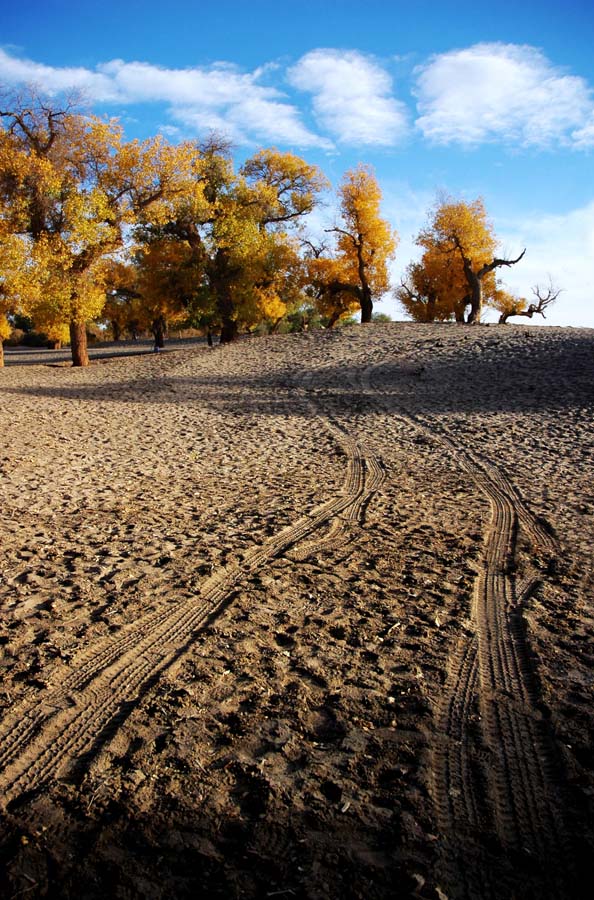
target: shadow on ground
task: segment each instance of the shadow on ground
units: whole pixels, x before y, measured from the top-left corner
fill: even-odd
[[[491,345],[488,354],[481,354],[474,345],[466,353],[463,343],[443,347],[439,340],[432,342],[422,341],[415,360],[388,359],[374,366],[372,376],[373,387],[383,393],[384,404],[399,412],[413,403],[419,413],[454,413],[525,412],[560,409],[574,409],[589,405],[594,401],[594,340],[590,333],[569,332],[550,345],[545,341],[533,342],[528,338],[520,343]],[[144,377],[139,366],[138,378],[119,380],[112,378],[103,383],[68,384],[69,371],[65,371],[63,383],[51,386],[5,387],[7,393],[92,401],[136,402],[140,404],[200,403],[222,412],[272,414],[287,410],[287,401],[307,373],[307,390],[321,392],[320,400],[345,411],[354,405],[365,408],[371,400],[364,390],[365,365],[314,367],[310,369],[259,374],[186,377],[168,367],[162,374]],[[295,402],[291,413],[308,417],[314,411],[307,403]],[[268,348],[263,346],[264,359]]]

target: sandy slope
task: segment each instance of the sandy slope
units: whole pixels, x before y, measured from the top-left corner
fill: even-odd
[[[87,370],[35,366],[6,368],[0,376],[4,432],[1,451],[1,667],[0,784],[4,795],[0,859],[7,872],[7,895],[78,897],[440,897],[578,897],[577,879],[592,854],[594,582],[591,565],[594,507],[594,331],[549,328],[391,325],[246,341],[234,346],[98,362]]]

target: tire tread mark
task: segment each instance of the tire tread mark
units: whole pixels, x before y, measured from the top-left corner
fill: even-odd
[[[347,463],[343,486],[340,494],[326,501],[267,539],[264,543],[247,551],[240,562],[213,573],[201,587],[198,603],[191,597],[174,609],[157,610],[127,629],[126,633],[103,643],[91,655],[85,654],[80,663],[56,690],[51,691],[42,698],[43,706],[37,705],[4,721],[0,733],[0,781],[6,802],[23,790],[37,788],[64,770],[74,758],[79,757],[110,722],[116,722],[122,709],[129,706],[158,675],[164,671],[205,622],[220,612],[229,596],[244,579],[272,559],[342,515],[350,526],[358,523],[365,504],[384,478],[383,466],[373,457],[365,456],[359,443],[334,422],[322,420],[346,453]]]
[[[520,527],[534,548],[553,557],[559,550],[557,541],[532,514],[513,485],[495,465],[456,445],[435,423],[400,407],[400,412],[392,414],[429,436],[449,452],[461,470],[470,476],[489,502],[491,515],[484,538],[484,564],[475,581],[471,614],[476,633],[455,656],[436,717],[437,732],[445,736],[434,753],[433,790],[438,819],[449,838],[451,856],[447,867],[455,860],[456,878],[464,887],[464,897],[476,897],[476,882],[482,883],[480,896],[498,896],[502,892],[495,873],[487,868],[471,873],[465,856],[472,851],[472,830],[477,827],[477,808],[473,798],[472,782],[468,780],[470,743],[466,725],[471,705],[467,694],[475,692],[479,704],[482,736],[489,753],[488,784],[496,833],[503,846],[537,858],[547,874],[538,887],[543,897],[562,897],[571,874],[555,781],[555,746],[537,710],[538,697],[518,615],[538,580],[529,574],[516,586],[512,565]],[[371,366],[366,372],[366,387],[373,394]]]

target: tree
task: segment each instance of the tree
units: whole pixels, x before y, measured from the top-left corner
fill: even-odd
[[[546,290],[537,285],[531,289],[538,303],[529,302],[525,299],[511,294],[504,290],[497,290],[493,305],[500,313],[499,324],[505,324],[510,317],[522,317],[533,318],[537,313],[546,319],[545,310],[556,301],[562,291],[553,284],[551,279]]]
[[[127,290],[121,287],[111,287],[108,280],[107,285],[106,300],[99,321],[110,326],[114,341],[120,341],[126,332],[133,336],[133,332],[137,335],[140,329],[138,320],[133,311],[133,305],[136,298]]]
[[[6,316],[18,308],[18,300],[25,274],[26,261],[24,244],[17,237],[9,233],[5,215],[0,207],[0,368],[4,365],[3,343],[10,335],[12,328]]]
[[[69,326],[74,366],[87,366],[86,323],[100,313],[106,299],[102,263],[105,257],[122,247],[125,227],[140,220],[160,221],[167,213],[170,200],[187,190],[194,160],[193,147],[186,143],[172,148],[160,138],[124,143],[122,128],[113,121],[107,122],[75,112],[68,103],[62,109],[46,104],[34,94],[25,98],[15,97],[0,110],[3,127],[0,166],[0,181],[8,231],[27,241],[28,281],[21,285],[20,306],[34,317],[47,316],[53,310],[51,327]]]
[[[257,218],[262,228],[278,227],[285,228],[286,224],[297,221],[314,209],[318,196],[329,184],[318,167],[308,164],[301,158],[290,152],[282,153],[273,148],[260,150],[242,166],[240,176],[246,180],[247,190],[243,197],[243,202],[247,205],[253,204],[258,207]],[[240,190],[237,197],[241,197]]]
[[[192,254],[197,282],[206,284],[208,291],[201,290],[196,296],[197,302],[212,304],[221,332],[221,343],[235,340],[241,326],[250,327],[263,320],[277,321],[285,314],[288,301],[298,288],[299,281],[297,273],[300,265],[296,244],[290,233],[304,215],[312,210],[325,181],[320,171],[294,155],[273,150],[263,150],[247,161],[239,173],[235,173],[229,155],[229,147],[214,136],[200,147],[201,166],[196,175],[196,189],[193,199],[180,198],[166,227],[167,232],[188,245]]]
[[[343,257],[324,256],[325,246],[318,248],[309,243],[310,250],[307,255],[305,263],[307,274],[308,290],[313,299],[318,312],[327,322],[327,327],[332,328],[340,320],[350,316],[360,309],[360,301],[358,296],[348,280],[349,274]]]
[[[417,243],[426,250],[422,260],[432,265],[439,274],[440,262],[444,263],[447,256],[454,258],[453,271],[461,270],[464,280],[464,294],[457,302],[471,305],[467,320],[471,325],[479,322],[486,296],[492,297],[496,288],[494,272],[497,268],[513,266],[524,257],[525,250],[515,259],[500,258],[496,256],[497,241],[494,235],[492,224],[488,221],[483,202],[480,198],[471,203],[446,199],[435,208],[429,226],[420,233]],[[455,275],[449,284],[457,286],[460,275]],[[438,273],[438,288],[442,291]]]
[[[136,307],[139,314],[141,328],[149,327],[153,334],[156,348],[163,348],[165,335],[169,325],[183,321],[187,316],[187,311],[196,288],[195,273],[190,249],[186,243],[177,240],[171,236],[161,236],[150,231],[144,233],[152,235],[141,244],[135,255],[133,270],[134,276],[133,287],[139,301]]]
[[[381,190],[369,167],[360,165],[345,174],[339,190],[341,224],[327,230],[336,235],[336,249],[332,257],[324,259],[321,255],[311,268],[320,304],[327,306],[335,303],[337,310],[342,308],[344,314],[353,300],[360,309],[362,324],[372,320],[373,302],[389,289],[388,263],[394,256],[398,240],[396,233],[380,215]]]
[[[464,321],[464,314],[467,301],[467,285],[463,270],[458,259],[450,254],[444,254],[434,250],[426,250],[420,262],[410,264],[407,268],[406,273],[395,293],[396,297],[414,321],[426,323],[437,321],[446,321],[453,318],[457,321]]]
[[[110,326],[115,341],[119,341],[125,332],[135,341],[141,332],[147,328],[142,307],[142,299],[137,289],[137,273],[133,265],[132,248],[128,247],[126,252],[106,260],[103,268],[106,297],[102,311],[98,321]]]

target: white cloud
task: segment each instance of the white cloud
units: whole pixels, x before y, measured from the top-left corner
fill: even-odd
[[[576,148],[585,149],[594,147],[594,112],[593,110],[589,121],[581,128],[576,131],[572,134]]]
[[[81,90],[99,102],[113,102],[120,99],[118,89],[109,75],[79,67],[68,67],[56,68],[26,59],[18,59],[0,48],[0,80],[7,85],[35,84],[49,95],[73,89]]]
[[[306,54],[288,72],[288,80],[294,87],[313,94],[313,108],[318,124],[326,129],[342,143],[352,145],[392,146],[401,141],[408,131],[408,118],[405,105],[392,97],[392,83],[389,74],[371,59],[355,51],[342,51],[330,49],[316,49]]]
[[[594,100],[591,89],[583,78],[566,74],[550,62],[540,50],[530,46],[495,43],[484,43],[434,56],[417,70],[418,127],[425,137],[437,143],[459,143],[470,147],[487,141],[502,140],[523,146],[548,147],[557,144],[580,147],[594,146]]]
[[[281,92],[258,81],[268,70],[266,66],[251,73],[242,72],[234,65],[219,63],[208,68],[169,69],[145,63],[114,60],[98,65],[96,69],[51,67],[29,60],[16,58],[0,49],[0,80],[9,85],[35,84],[46,93],[53,94],[72,89],[82,90],[91,102],[127,105],[135,103],[166,103],[174,120],[193,130],[214,129],[224,132],[241,144],[257,139],[304,147],[317,147],[328,149],[332,146],[329,141],[313,133],[302,123],[298,109],[287,101]]]

